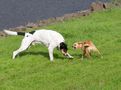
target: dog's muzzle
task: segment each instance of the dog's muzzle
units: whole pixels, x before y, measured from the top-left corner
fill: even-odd
[[[76,47],[74,46],[71,47],[74,49],[76,49]]]
[[[62,54],[66,57],[69,58],[73,58],[69,53],[68,54],[66,50],[66,52],[63,50],[61,50]]]
[[[73,57],[68,53],[67,52],[65,56],[68,58],[72,59]]]

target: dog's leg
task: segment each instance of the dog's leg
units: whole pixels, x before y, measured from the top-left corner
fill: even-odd
[[[86,53],[86,57],[89,58],[91,57],[91,52],[88,47],[86,48],[85,49]]]
[[[27,49],[32,42],[34,40],[30,37],[25,37],[22,41],[20,48],[13,52],[13,59],[15,59],[16,55],[17,55],[21,52]]]
[[[82,61],[85,55],[85,51],[84,49],[82,55],[81,59]]]
[[[82,51],[83,49],[82,59],[81,57],[82,61],[84,57],[90,57],[90,52],[88,48],[88,46],[83,46]]]
[[[90,58],[91,57],[91,53],[88,47],[84,47],[82,57],[82,61],[84,56],[85,57]]]
[[[54,47],[50,45],[48,48],[49,53],[50,61],[53,61],[53,53]]]

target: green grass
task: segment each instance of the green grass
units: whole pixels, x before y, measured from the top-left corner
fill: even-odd
[[[55,49],[54,54],[54,61],[53,63],[49,61],[48,51],[47,48],[41,45],[37,45],[33,46],[26,51],[22,53],[14,60],[11,59],[12,55],[12,52],[17,49],[20,45],[20,44],[22,37],[16,36],[11,36],[0,38],[0,90],[121,90],[121,9],[119,8],[115,8],[113,9],[107,10],[99,12],[93,13],[91,15],[84,17],[76,18],[52,25],[43,27],[43,28],[47,29],[51,29],[55,30],[59,32],[64,36],[69,48],[69,53],[75,58],[72,60],[70,60],[63,57],[58,50]],[[85,58],[82,62],[80,53],[81,54],[80,50],[73,50],[71,46],[74,42],[84,40],[92,40],[103,55],[104,58],[102,59],[95,54],[93,55],[91,59],[87,59]]]

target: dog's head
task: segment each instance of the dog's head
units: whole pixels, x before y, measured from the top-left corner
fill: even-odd
[[[64,56],[66,56],[68,58],[74,58],[66,51],[68,50],[67,46],[68,45],[63,42],[61,42],[60,45],[60,50]]]
[[[68,49],[66,44],[63,42],[61,42],[60,45],[60,49],[63,55],[66,55]]]
[[[72,49],[76,49],[84,47],[83,46],[83,42],[75,42],[72,47],[74,48]]]

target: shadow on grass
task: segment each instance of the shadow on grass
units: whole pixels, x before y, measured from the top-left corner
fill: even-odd
[[[100,57],[102,56],[98,55],[91,55],[91,57],[89,58],[85,56],[83,58],[84,60],[88,60],[99,59],[104,59]],[[72,56],[74,56],[76,58],[81,60],[82,58],[82,54],[72,54]]]
[[[48,52],[44,52],[38,51],[40,52],[23,52],[19,54],[20,57],[28,55],[33,55],[38,56],[39,55],[43,56],[48,59],[49,59],[49,53]],[[62,55],[59,55],[54,53],[53,57],[54,55],[54,59],[64,59],[64,55],[62,58]]]

